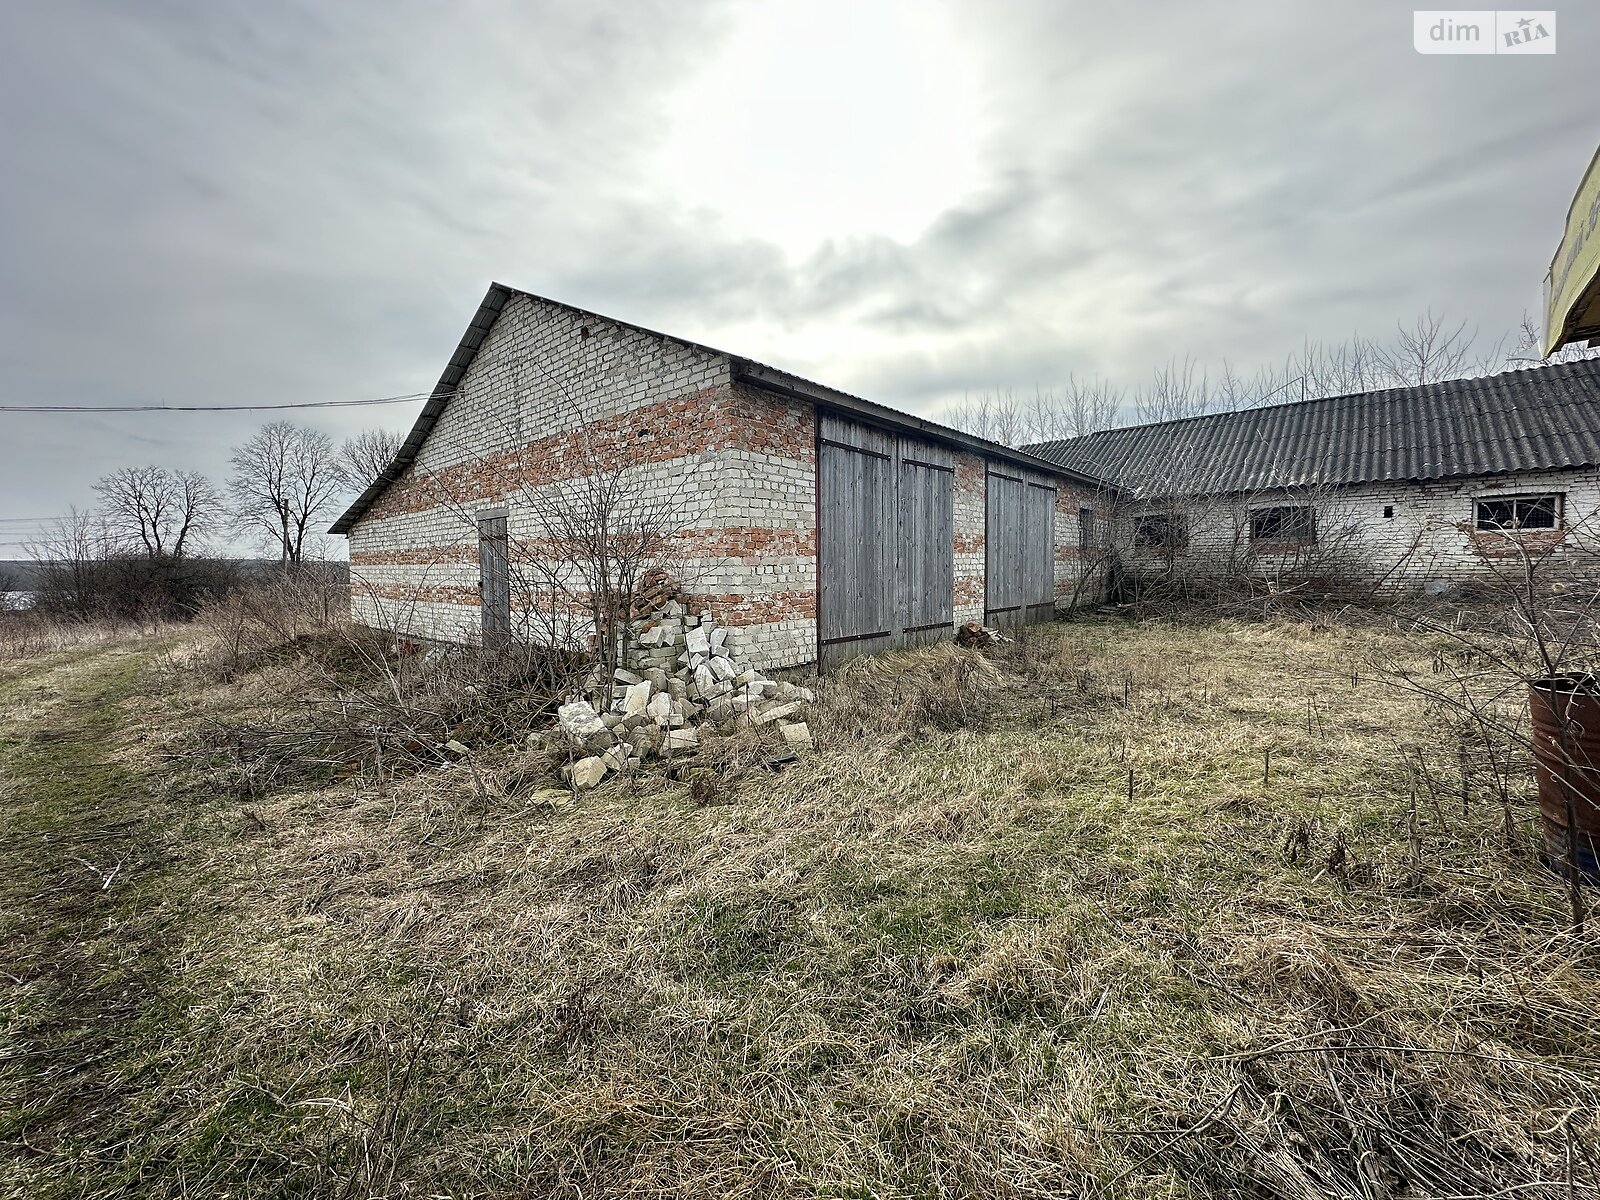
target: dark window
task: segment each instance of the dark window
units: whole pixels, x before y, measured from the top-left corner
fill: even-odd
[[[1180,517],[1159,513],[1141,514],[1137,517],[1134,532],[1134,543],[1137,548],[1166,550],[1179,549],[1187,544],[1186,530]]]
[[[1479,530],[1502,531],[1533,529],[1559,529],[1564,497],[1561,493],[1538,496],[1520,496],[1485,498],[1476,501],[1476,525]]]
[[[1079,550],[1081,556],[1087,557],[1091,555],[1095,548],[1095,524],[1094,509],[1087,507],[1080,507],[1078,514]]]
[[[1383,517],[1387,519],[1392,519],[1394,515],[1394,507],[1391,505],[1385,505],[1383,511]]]
[[[1313,543],[1317,541],[1317,531],[1315,509],[1309,506],[1277,506],[1253,510],[1250,515],[1250,536],[1252,541],[1298,542]]]

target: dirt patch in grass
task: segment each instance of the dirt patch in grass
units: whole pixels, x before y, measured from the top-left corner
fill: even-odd
[[[540,785],[522,750],[478,745],[474,765],[242,798],[210,788],[212,765],[178,758],[195,721],[291,702],[289,674],[204,689],[174,681],[141,705],[155,810],[185,813],[180,857],[164,874],[186,880],[190,918],[163,953],[182,982],[183,1010],[139,1016],[168,1057],[148,1054],[101,1131],[102,1173],[58,1186],[62,1160],[31,1159],[34,1190],[99,1196],[273,1189],[284,1194],[582,1196],[1567,1196],[1595,1188],[1600,986],[1591,956],[1564,936],[1561,884],[1536,863],[1532,804],[1520,807],[1509,846],[1499,805],[1411,796],[1419,761],[1444,781],[1456,760],[1431,711],[1358,669],[1410,647],[1370,627],[1224,623],[1053,625],[990,660],[948,647],[875,661],[825,683],[813,721],[820,753],[778,774],[743,767],[722,777],[715,802],[653,774],[570,798]]]

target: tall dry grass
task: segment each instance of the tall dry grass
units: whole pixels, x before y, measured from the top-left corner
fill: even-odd
[[[1226,623],[1052,626],[991,657],[947,646],[853,664],[819,689],[816,756],[772,771],[755,754],[732,758],[714,794],[654,773],[573,798],[509,738],[449,767],[233,796],[203,760],[166,775],[167,805],[186,813],[198,924],[178,950],[188,981],[159,1066],[97,1136],[116,1165],[70,1194],[657,1196],[1572,1196],[1596,1189],[1600,986],[1591,951],[1564,935],[1560,883],[1540,866],[1525,795],[1507,844],[1499,804],[1428,794],[1417,765],[1442,782],[1453,767],[1423,705],[1356,670],[1374,654],[1412,652],[1374,629]],[[238,684],[169,696],[148,717],[146,755],[184,751],[183,727],[271,697]]]
[[[172,628],[167,622],[160,620],[137,621],[118,618],[73,619],[37,610],[0,610],[0,661],[33,659],[77,649],[98,646],[119,640],[157,635]]]

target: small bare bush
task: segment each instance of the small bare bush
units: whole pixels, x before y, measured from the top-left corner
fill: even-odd
[[[1006,683],[1001,672],[982,652],[945,643],[905,652],[861,657],[848,663],[822,682],[816,716],[820,726],[861,734],[912,736],[925,729],[952,730],[980,723],[990,711]]]
[[[327,628],[343,614],[345,590],[335,572],[319,564],[280,571],[261,583],[239,589],[202,605],[196,620],[206,643],[197,664],[213,680],[231,682],[241,673],[291,643]]]
[[[213,640],[196,662],[201,674],[221,682],[240,682],[252,674],[278,674],[269,691],[289,690],[294,706],[275,701],[264,711],[202,725],[189,750],[193,761],[229,776],[237,794],[253,796],[329,778],[350,779],[382,791],[396,778],[462,761],[458,747],[518,743],[547,719],[554,702],[571,687],[585,665],[577,655],[518,644],[492,653],[475,647],[423,645],[348,622],[324,620],[317,594],[292,584],[254,590],[213,607],[205,620]]]

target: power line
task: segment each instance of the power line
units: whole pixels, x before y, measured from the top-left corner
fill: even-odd
[[[356,407],[408,403],[429,398],[433,392],[397,396],[338,401],[313,401],[271,404],[241,405],[118,405],[92,406],[0,405],[0,412],[69,413],[174,412],[242,412]]]

